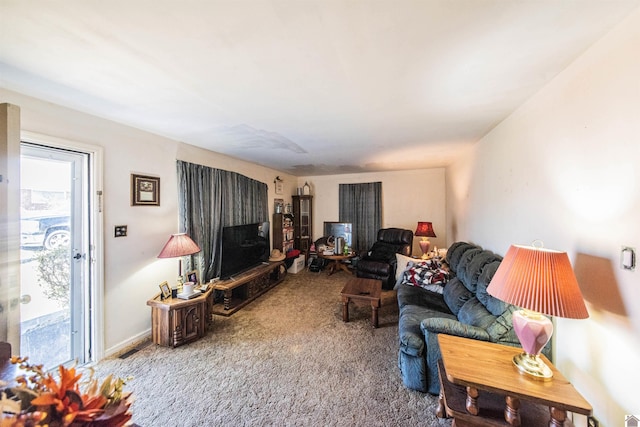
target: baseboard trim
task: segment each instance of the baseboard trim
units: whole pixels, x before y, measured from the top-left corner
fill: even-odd
[[[140,333],[105,350],[105,357],[118,356],[129,351],[134,347],[140,346],[143,343],[151,339],[151,330],[150,328]]]

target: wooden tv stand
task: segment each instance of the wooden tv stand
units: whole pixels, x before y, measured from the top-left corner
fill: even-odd
[[[224,316],[229,316],[237,311],[284,280],[287,273],[284,261],[271,262],[257,266],[247,271],[234,276],[229,279],[217,282],[212,285],[212,289],[224,292],[223,303],[214,304],[211,313]]]

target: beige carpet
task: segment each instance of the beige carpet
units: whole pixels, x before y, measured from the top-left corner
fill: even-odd
[[[306,271],[295,275],[289,274],[282,283],[230,317],[216,317],[205,338],[191,344],[173,349],[149,345],[125,359],[111,358],[100,362],[96,368],[98,375],[134,376],[125,389],[134,392],[133,421],[142,426],[411,426],[450,426],[450,421],[435,418],[436,397],[406,389],[402,384],[397,363],[397,326],[398,312],[394,292],[385,292],[379,315],[380,327],[374,330],[370,325],[370,307],[351,307],[349,324],[343,322],[340,292],[349,275],[341,271],[328,278],[325,272],[313,273]]]

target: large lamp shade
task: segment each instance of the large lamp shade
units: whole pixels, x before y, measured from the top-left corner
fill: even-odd
[[[588,313],[578,283],[570,263],[567,253],[542,248],[512,245],[509,249],[489,285],[487,290],[490,294],[499,299],[522,308],[553,316],[579,319],[588,318]]]
[[[158,256],[158,258],[173,258],[187,256],[200,252],[200,247],[185,233],[178,233],[176,234],[172,234]],[[180,258],[179,267],[179,276],[182,276],[182,264]]]

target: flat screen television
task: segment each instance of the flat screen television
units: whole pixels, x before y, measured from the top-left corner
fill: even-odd
[[[324,236],[326,237],[330,236],[339,237],[343,237],[347,245],[351,248],[352,246],[352,223],[344,222],[324,222]]]
[[[268,261],[270,255],[269,230],[269,222],[263,222],[241,225],[224,227],[222,233],[221,258],[221,279],[227,279],[232,276],[243,272],[264,262]]]

